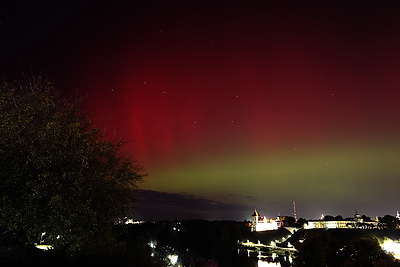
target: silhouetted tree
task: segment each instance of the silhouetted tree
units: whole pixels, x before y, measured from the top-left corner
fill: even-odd
[[[307,231],[304,236],[304,242],[297,245],[298,253],[297,257],[295,259],[295,266],[372,266],[398,266],[393,256],[385,253],[381,248],[377,239],[373,237],[361,237],[356,234],[350,235],[346,234],[346,238],[340,235],[338,231],[332,231],[320,230]]]
[[[299,218],[297,222],[296,223],[296,227],[301,228],[303,228],[305,223],[306,224],[307,224],[307,220],[303,218]]]
[[[295,266],[325,266],[329,263],[329,259],[330,255],[334,255],[337,247],[336,241],[329,236],[323,231],[318,230],[314,231],[310,231],[306,232],[305,238],[304,242],[300,244],[297,248],[299,252],[295,260]]]
[[[362,215],[361,218],[362,219],[365,221],[370,221],[371,219],[371,218],[365,215]]]
[[[337,215],[337,217],[336,215],[334,219],[337,220],[343,220],[343,217],[341,215]]]
[[[130,158],[120,153],[121,142],[105,140],[82,112],[78,109],[77,104],[59,98],[51,83],[39,77],[29,77],[13,83],[1,82],[0,90],[0,225],[8,233],[19,233],[23,242],[34,243],[43,235],[57,248],[72,252],[81,250],[90,251],[97,251],[109,245],[113,220],[127,216],[132,213],[135,186],[143,176],[141,167]]]
[[[389,229],[396,229],[398,227],[399,223],[399,222],[396,218],[396,217],[390,215],[386,215],[382,218],[380,218],[380,223],[381,223]]]
[[[385,253],[380,246],[379,241],[373,237],[365,238],[360,238],[351,240],[348,244],[344,244],[342,249],[337,252],[338,255],[337,258],[340,261],[336,262],[346,266],[399,266],[394,264],[395,260],[391,255]]]
[[[324,220],[328,221],[332,221],[336,219],[332,216],[330,215],[329,215],[325,215],[324,218]]]
[[[283,226],[288,227],[295,227],[296,221],[294,217],[290,216],[284,216],[282,222],[283,220]]]

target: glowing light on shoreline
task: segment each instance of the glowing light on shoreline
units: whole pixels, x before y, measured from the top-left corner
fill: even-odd
[[[387,240],[385,240],[381,245],[382,249],[389,253],[393,254],[393,255],[396,259],[400,259],[400,244],[398,241],[394,241],[389,239]]]
[[[36,245],[36,248],[43,250],[47,250],[52,249],[54,248],[50,245]]]

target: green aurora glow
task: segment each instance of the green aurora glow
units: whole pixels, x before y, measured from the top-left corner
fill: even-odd
[[[160,168],[152,172],[148,180],[143,184],[142,188],[161,191],[196,195],[225,202],[239,203],[265,209],[270,213],[279,212],[289,212],[292,200],[298,200],[305,205],[318,207],[323,210],[329,207],[329,203],[344,204],[342,209],[334,208],[331,212],[339,212],[351,214],[356,204],[360,208],[366,209],[364,201],[386,192],[392,195],[388,200],[396,196],[397,181],[400,177],[400,142],[393,141],[382,144],[342,143],[319,149],[312,150],[299,148],[295,150],[272,151],[268,155],[256,152],[250,155],[237,156],[240,152],[233,155],[222,155],[218,154],[205,160],[194,160],[181,165],[177,168],[170,167]],[[321,202],[328,203],[328,207],[322,207],[315,204]],[[278,199],[287,203],[275,204],[273,199]]]

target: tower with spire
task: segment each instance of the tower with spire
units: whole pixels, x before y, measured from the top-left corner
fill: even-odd
[[[257,231],[256,228],[257,230],[257,225],[260,217],[259,213],[258,213],[255,208],[254,211],[252,215],[252,223],[251,230],[252,232]]]

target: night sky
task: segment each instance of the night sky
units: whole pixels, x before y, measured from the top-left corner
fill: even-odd
[[[123,150],[142,163],[149,175],[139,187],[137,219],[248,219],[255,207],[266,217],[292,214],[292,201],[296,201],[298,217],[317,218],[322,214],[352,216],[355,210],[372,217],[395,213],[400,207],[400,4],[377,1],[331,1],[327,4],[295,4],[291,2],[272,4],[268,0],[250,3],[234,1],[131,1],[112,3],[85,1],[79,3],[51,1],[7,1],[0,5],[0,71],[8,77],[14,77],[24,71],[49,75],[65,95],[77,92],[85,97],[84,109],[95,123],[110,137],[123,138],[130,141]]]

